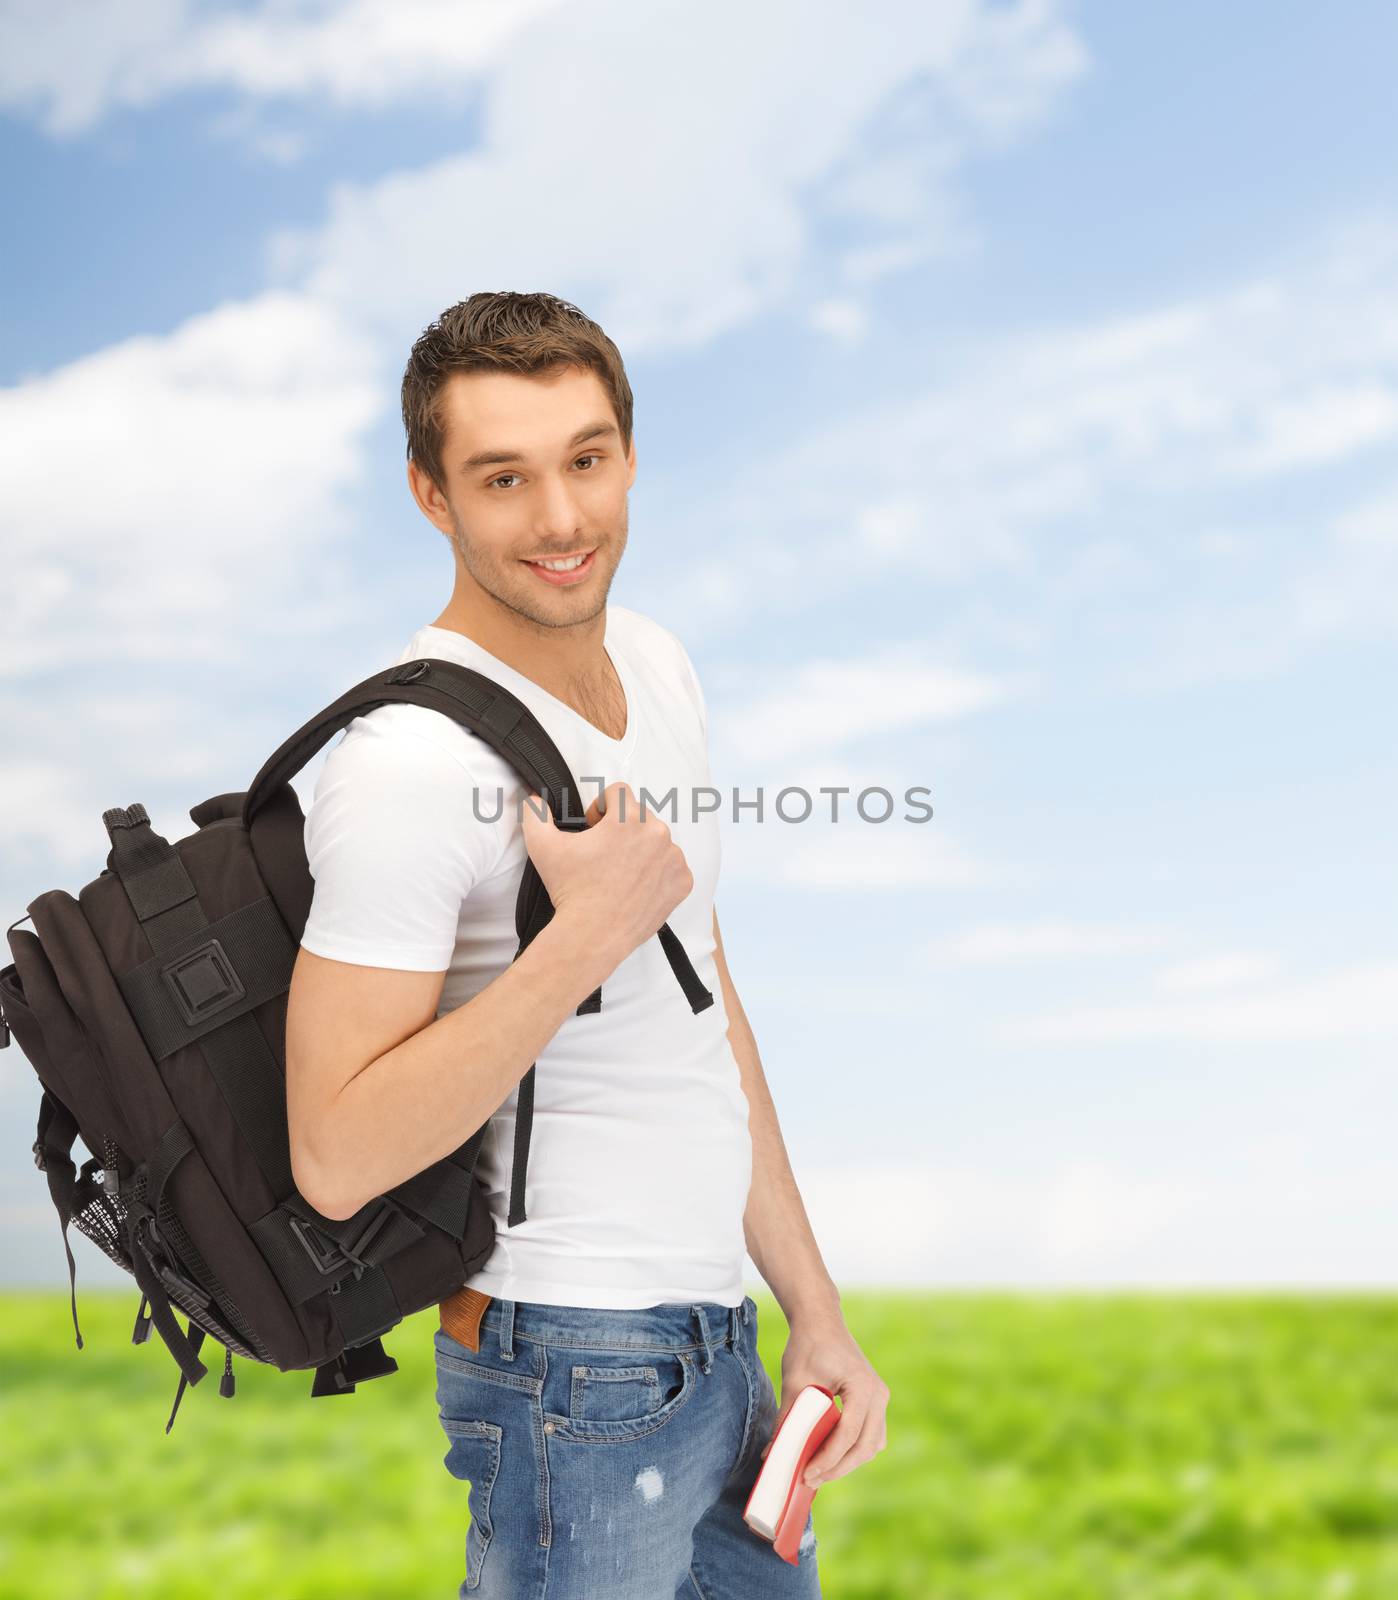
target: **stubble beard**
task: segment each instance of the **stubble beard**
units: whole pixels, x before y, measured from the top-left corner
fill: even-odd
[[[597,538],[595,559],[598,570],[587,586],[590,609],[585,608],[582,595],[572,596],[564,588],[557,591],[560,604],[557,610],[549,608],[543,597],[531,592],[532,578],[518,567],[518,562],[508,569],[500,563],[481,560],[453,509],[453,545],[467,571],[475,582],[501,605],[539,627],[550,628],[570,627],[592,620],[605,609],[610,588],[626,544],[627,530],[625,516],[616,541],[605,537]],[[571,597],[577,609],[569,611],[567,603]]]

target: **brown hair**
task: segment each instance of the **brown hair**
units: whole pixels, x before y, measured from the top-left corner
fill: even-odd
[[[407,438],[407,455],[445,492],[441,454],[445,436],[438,403],[448,378],[455,373],[497,369],[535,375],[565,363],[594,370],[611,400],[622,439],[623,454],[630,451],[633,420],[633,396],[618,348],[602,329],[574,305],[548,293],[479,292],[451,306],[423,330],[412,347],[402,381],[402,415]]]

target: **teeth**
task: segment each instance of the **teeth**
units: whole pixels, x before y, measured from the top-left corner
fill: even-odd
[[[585,554],[561,560],[551,561],[534,561],[530,563],[555,571],[563,572],[573,570],[587,558]]]

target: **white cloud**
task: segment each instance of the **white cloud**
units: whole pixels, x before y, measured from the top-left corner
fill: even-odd
[[[358,0],[326,4],[269,0],[244,8],[205,6],[190,0],[123,0],[120,13],[93,24],[92,7],[83,0],[3,0],[0,17],[6,48],[0,59],[0,106],[35,117],[51,136],[73,136],[120,109],[143,108],[179,91],[227,89],[260,99],[321,97],[337,105],[373,108],[429,94],[445,105],[462,102],[483,73],[533,20],[561,7],[561,0]]]
[[[0,479],[6,487],[0,546],[8,581],[0,643],[0,723],[8,732],[0,772],[11,873],[45,858],[66,873],[95,876],[107,851],[102,810],[139,799],[156,813],[163,792],[180,785],[184,806],[162,830],[174,839],[191,830],[186,807],[210,794],[246,786],[264,755],[265,727],[256,732],[259,663],[266,647],[298,633],[334,644],[365,607],[339,549],[350,493],[363,480],[362,435],[385,401],[371,351],[359,335],[323,305],[279,291],[190,318],[167,335],[134,337],[0,392]],[[237,677],[201,669],[236,668]]]
[[[850,820],[833,826],[769,821],[725,824],[722,840],[724,884],[765,883],[816,889],[914,893],[935,888],[963,888],[1013,884],[1023,881],[1025,872],[979,860],[958,843],[935,831],[936,824],[872,823]],[[885,802],[870,800],[867,806],[872,816]]]
[[[202,729],[199,665],[255,661],[259,635],[300,633],[332,646],[364,606],[338,553],[339,529],[355,528],[348,496],[365,483],[364,434],[394,396],[384,352],[402,350],[401,326],[383,340],[383,318],[413,325],[460,293],[464,282],[594,280],[602,316],[631,356],[648,345],[685,349],[785,301],[797,276],[818,262],[807,237],[817,207],[859,213],[861,185],[883,158],[914,161],[922,137],[943,191],[971,151],[999,144],[1042,114],[1082,68],[1081,51],[1050,5],[887,7],[892,31],[835,9],[816,26],[801,6],[710,11],[697,33],[683,14],[607,4],[584,15],[547,5],[335,4],[198,9],[179,0],[133,0],[119,30],[82,27],[80,5],[9,3],[0,16],[13,47],[0,62],[0,102],[63,135],[183,89],[225,86],[249,98],[210,110],[219,128],[293,161],[304,133],[263,128],[255,104],[299,95],[355,105],[479,91],[484,106],[480,147],[381,183],[333,190],[328,221],[274,247],[293,284],[192,317],[166,334],[130,338],[0,392],[0,473],[8,491],[0,544],[12,580],[0,658],[10,728],[24,719],[26,676],[59,668],[76,676],[44,702],[66,713],[26,733],[24,758],[0,756],[0,787],[26,818],[23,849],[47,848],[66,865],[92,859],[92,816],[126,796],[127,760],[143,785],[151,748],[170,744],[166,778],[218,767],[228,751]],[[126,685],[163,712],[129,741],[113,737],[79,676],[88,665],[163,668],[176,661],[180,679]],[[935,251],[947,205],[906,185],[898,202],[881,210],[883,271]],[[60,781],[74,744],[98,753],[88,793]],[[949,674],[925,679],[935,701],[986,692]],[[906,686],[894,724],[921,716]],[[908,121],[889,142],[889,108]],[[872,261],[844,282],[877,277]]]
[[[1157,987],[1166,992],[1181,993],[1233,988],[1265,980],[1276,975],[1278,963],[1274,957],[1259,952],[1239,951],[1179,963],[1159,972],[1155,979]]]
[[[1240,446],[1233,467],[1240,475],[1261,477],[1303,466],[1311,466],[1345,458],[1398,434],[1398,388],[1391,383],[1362,377],[1345,383],[1320,380],[1312,390],[1292,400],[1282,399],[1259,419],[1258,438]]]
[[[5,852],[9,871],[40,864],[55,865],[66,874],[81,867],[91,869],[91,876],[100,871],[106,837],[100,821],[102,811],[119,800],[99,804],[97,795],[73,783],[71,769],[53,759],[38,759],[20,754],[18,744],[11,742],[7,753],[0,756],[0,799],[5,819]],[[31,900],[39,890],[33,889],[27,897]],[[6,951],[0,966],[10,959]]]
[[[398,337],[478,284],[557,285],[601,322],[633,362],[653,350],[687,350],[803,298],[818,305],[847,286],[829,277],[817,229],[895,249],[884,269],[957,246],[964,229],[947,221],[949,191],[966,160],[1040,119],[1084,68],[1082,48],[1051,6],[1036,0],[1005,8],[959,0],[934,6],[891,0],[860,10],[782,0],[756,8],[722,0],[706,9],[701,29],[684,10],[611,2],[536,19],[500,57],[482,95],[478,146],[370,183],[337,185],[323,225],[285,231],[271,246],[274,270]],[[868,213],[869,174],[925,156],[928,164],[894,203]]]
[[[335,605],[332,551],[343,496],[363,478],[360,438],[385,401],[368,346],[325,306],[296,295],[272,292],[191,318],[166,336],[136,336],[0,392],[0,477],[7,489],[0,544],[11,580],[0,650],[0,676],[118,662],[244,659],[263,629],[313,624]]]
[[[97,678],[88,667],[56,677],[39,696],[21,675],[0,687],[0,725],[6,729],[6,747],[0,754],[0,815],[4,815],[5,865],[9,873],[26,875],[25,904],[40,890],[27,873],[40,869],[81,884],[98,873],[111,846],[100,819],[107,808],[139,801],[146,804],[156,830],[172,840],[192,831],[188,807],[214,794],[244,788],[268,751],[249,756],[250,770],[239,771],[238,751],[252,748],[245,724],[255,719],[219,691],[214,722],[197,704],[195,687],[183,673],[181,686],[166,689],[146,681],[125,693],[110,686],[123,680],[119,664]],[[239,682],[252,682],[250,668]]]
[[[778,688],[726,706],[723,721],[724,748],[736,761],[777,760],[802,752],[825,751],[856,741],[964,717],[998,704],[1016,692],[1016,686],[986,674],[932,664],[921,647],[910,643],[882,648],[879,653],[862,657],[805,659],[778,676]]]
[[[1334,536],[1343,544],[1359,547],[1398,547],[1398,485],[1387,491],[1353,505],[1336,519],[1333,525]]]
[[[792,1157],[796,1178],[826,1265],[840,1287],[1181,1288],[1391,1286],[1398,1236],[1387,1169],[1319,1170],[1293,1142],[1243,1139],[1236,1142],[1227,1165],[1211,1168],[1183,1165],[1166,1155],[1159,1164],[1143,1165],[1108,1156],[1052,1157],[1030,1165],[985,1159],[981,1164],[931,1161],[920,1167],[895,1162],[828,1164]]]
[[[1094,650],[1092,671],[1110,670],[1119,689],[1150,689],[1274,671],[1317,642],[1390,629],[1398,619],[1398,498],[1388,482],[1354,505],[1352,479],[1335,469],[1381,464],[1398,438],[1398,220],[1383,213],[1326,230],[1265,273],[1194,297],[942,350],[937,382],[862,411],[851,406],[776,454],[767,449],[718,501],[699,501],[670,534],[680,544],[713,551],[706,563],[684,570],[684,605],[696,635],[747,628],[755,616],[784,618],[881,592],[895,605],[918,597],[936,620],[942,648],[981,656],[988,628],[1015,650]],[[1248,510],[1259,485],[1306,480],[1307,498],[1266,513]],[[705,601],[710,576],[740,563],[748,582]],[[711,529],[741,530],[715,548]],[[973,586],[995,579],[993,599]]]
[[[847,346],[857,346],[862,340],[869,325],[869,311],[867,305],[848,297],[832,298],[813,304],[809,314],[810,326]]]
[[[1391,1038],[1398,1033],[1398,963],[1379,961],[1316,977],[1298,977],[1266,987],[1255,986],[1215,998],[1192,998],[1193,990],[1184,990],[1180,998],[1126,1004],[1072,1008],[1039,1016],[1004,1020],[990,1025],[989,1036],[998,1042],[1010,1044],[1097,1044],[1146,1039],[1228,1042],[1317,1042]]]
[[[1159,947],[1168,937],[1160,932],[1131,925],[1090,924],[1059,920],[1019,923],[984,923],[927,943],[923,948],[932,963],[998,964],[1006,962],[1117,953]]]
[[[824,1260],[838,1284],[853,1286],[1043,1282],[1149,1275],[1152,1247],[1175,1230],[1202,1231],[1207,1221],[1207,1201],[1188,1175],[1151,1176],[1085,1157],[1030,1172],[936,1162],[920,1168],[896,1164],[795,1167],[797,1179]]]

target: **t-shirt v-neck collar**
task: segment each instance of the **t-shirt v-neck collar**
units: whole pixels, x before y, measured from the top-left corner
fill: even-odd
[[[420,630],[422,634],[441,636],[455,643],[457,647],[486,659],[485,673],[522,698],[530,694],[541,696],[578,724],[616,759],[623,762],[628,759],[634,747],[638,730],[639,701],[624,650],[619,648],[611,625],[611,615],[609,611],[604,639],[604,649],[612,664],[622,688],[626,704],[626,727],[620,739],[613,739],[570,705],[460,631],[426,623]],[[525,687],[525,695],[519,695],[521,685]]]

